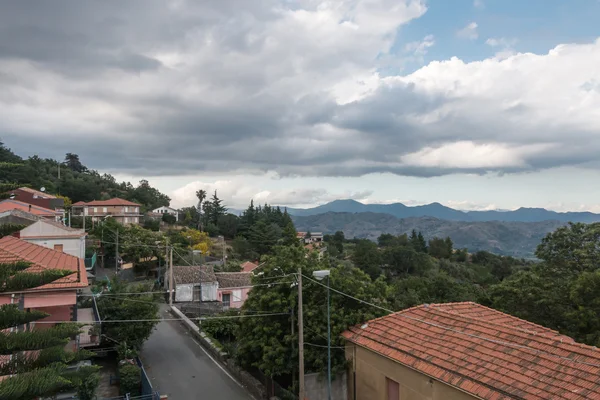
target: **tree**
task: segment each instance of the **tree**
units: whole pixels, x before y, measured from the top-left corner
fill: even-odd
[[[66,153],[64,163],[67,167],[73,171],[78,172],[86,172],[87,168],[80,162],[79,157],[77,154],[71,153]]]
[[[202,232],[195,229],[186,229],[179,232],[180,239],[179,243],[184,243],[192,249],[201,251],[205,255],[209,255],[212,249],[213,243],[209,236],[207,232]]]
[[[249,242],[254,250],[260,255],[268,254],[277,243],[278,240],[281,235],[281,229],[276,225],[267,223],[265,220],[261,219],[252,226],[249,236]]]
[[[140,350],[144,342],[148,339],[160,317],[159,313],[158,298],[147,292],[152,292],[152,286],[147,284],[130,285],[114,277],[110,283],[110,289],[98,298],[97,302],[100,315],[102,315],[103,320],[131,321],[127,323],[103,323],[102,328],[104,341],[112,347],[116,343],[135,353]]]
[[[262,274],[253,276],[254,287],[241,310],[241,315],[255,315],[256,311],[286,314],[268,317],[240,318],[235,336],[236,358],[245,368],[256,368],[271,377],[296,375],[298,362],[297,339],[297,331],[292,334],[291,325],[296,323],[296,311],[291,316],[290,310],[295,310],[297,303],[297,288],[294,284],[295,280],[291,275],[301,269],[304,276],[303,291],[305,342],[326,346],[327,328],[326,288],[321,284],[316,283],[312,277],[313,271],[329,268],[327,260],[319,260],[315,253],[307,256],[302,246],[277,246],[271,255],[267,256],[261,270]],[[388,290],[383,278],[372,282],[367,274],[354,267],[347,265],[341,265],[331,268],[330,283],[331,287],[384,308],[388,307],[386,300]],[[351,326],[381,315],[385,312],[342,295],[331,292],[331,321],[332,346],[343,346],[342,332]],[[327,354],[322,348],[305,346],[305,368],[307,372],[319,372],[326,370]],[[334,373],[346,369],[346,362],[344,352],[335,350],[332,354],[332,369]]]
[[[354,265],[368,274],[372,279],[376,279],[381,273],[381,256],[375,243],[366,239],[361,239],[356,244],[352,258]]]
[[[217,227],[219,219],[225,215],[228,209],[222,204],[222,200],[218,198],[216,189],[210,201],[210,206],[209,211],[206,216],[208,221]]]
[[[434,237],[429,240],[429,244],[428,253],[433,257],[440,259],[448,259],[452,256],[453,248],[453,244],[450,238],[448,237],[445,239]]]
[[[171,214],[167,213],[163,213],[165,214],[162,214],[162,221],[170,225],[172,225],[176,223],[177,221],[175,216]]]
[[[237,235],[239,222],[239,217],[233,214],[229,213],[219,217],[217,226],[219,233],[228,239],[233,239]]]
[[[205,190],[201,189],[197,191],[196,192],[196,196],[198,199],[198,203],[196,208],[198,212],[199,216],[198,221],[198,229],[203,232],[203,225],[202,216],[203,204],[206,198],[207,194]]]
[[[69,363],[91,357],[91,353],[86,351],[72,352],[64,349],[71,337],[77,335],[81,330],[77,324],[65,323],[41,330],[37,329],[30,330],[28,324],[50,315],[38,310],[20,310],[18,304],[5,304],[0,307],[0,356],[7,358],[0,366],[0,375],[9,377],[0,382],[0,398],[4,400],[29,399],[52,396],[60,392],[78,387],[81,382],[79,376],[71,374],[66,368]],[[0,292],[16,292],[41,286],[71,274],[71,271],[55,270],[48,270],[42,273],[27,272],[31,264],[20,262],[9,264],[0,264]],[[98,368],[90,367],[79,371],[88,375],[94,375]],[[12,332],[7,329],[21,327]]]
[[[169,206],[170,202],[170,198],[151,186],[147,180],[143,179],[139,183],[137,187],[135,187],[127,197],[130,200],[135,201],[143,205],[142,210],[143,212],[155,209],[164,206]]]

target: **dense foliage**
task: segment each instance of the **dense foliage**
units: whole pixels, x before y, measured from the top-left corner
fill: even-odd
[[[99,314],[103,317],[102,334],[103,341],[112,346],[118,343],[122,357],[134,355],[149,337],[153,330],[159,318],[159,307],[157,302],[158,298],[152,294],[152,286],[147,284],[128,284],[115,278],[108,283],[100,282],[95,290],[101,293],[97,301]],[[127,323],[117,322],[111,323],[110,321],[131,321]]]
[[[131,396],[139,396],[141,393],[141,369],[136,365],[128,363],[125,363],[119,366],[119,388],[122,395],[128,394]]]

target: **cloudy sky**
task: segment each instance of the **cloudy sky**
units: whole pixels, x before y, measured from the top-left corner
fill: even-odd
[[[302,207],[323,203],[338,198],[352,198],[366,202],[402,201],[409,205],[437,201],[460,209],[515,208],[521,206],[538,206],[561,210],[600,210],[600,79],[600,0],[240,0],[194,1],[190,0],[0,1],[0,138],[18,154],[60,158],[67,152],[77,153],[86,166],[133,181],[145,178],[171,196],[176,207],[194,203],[195,189],[217,190],[231,207],[243,207],[251,200]]]

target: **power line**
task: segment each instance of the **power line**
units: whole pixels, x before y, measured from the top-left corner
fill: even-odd
[[[114,320],[90,321],[35,321],[36,324],[44,323],[45,324],[55,324],[72,323],[84,325],[96,324],[113,323],[149,322],[176,321],[184,321],[184,318],[162,318],[160,319],[136,319]],[[264,317],[275,316],[290,315],[290,313],[284,312],[278,313],[271,313],[247,315],[228,316],[210,317],[195,317],[187,318],[187,320],[195,320],[199,321],[210,320],[224,319],[247,318]]]

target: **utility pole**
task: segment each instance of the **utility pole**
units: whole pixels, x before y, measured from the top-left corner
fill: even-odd
[[[165,265],[167,270],[168,270],[169,262],[169,238],[167,237],[166,236],[165,254]],[[165,280],[164,282],[163,280],[163,286],[166,284]],[[160,277],[159,278],[160,280]]]
[[[300,266],[298,269],[298,331],[299,339],[298,337],[299,345],[299,400],[305,400],[305,391],[304,368],[304,359],[303,336],[303,317],[302,294],[302,270]]]
[[[116,233],[116,240],[115,259],[115,272],[117,275],[118,271],[118,262],[119,256],[118,256],[119,238],[119,231],[117,228]]]
[[[169,265],[169,305],[172,306],[173,302],[173,251],[172,247],[170,248]]]

